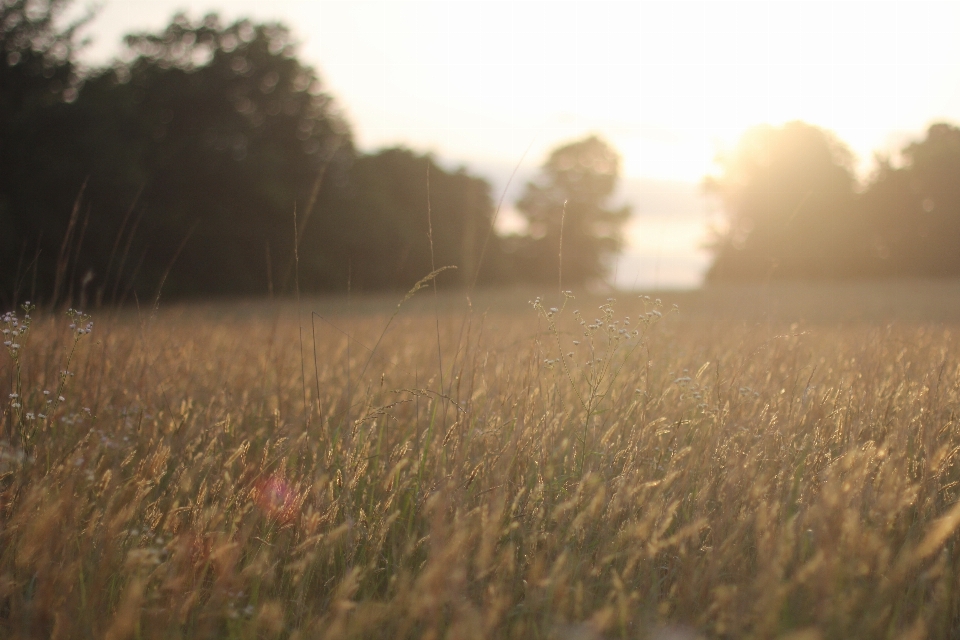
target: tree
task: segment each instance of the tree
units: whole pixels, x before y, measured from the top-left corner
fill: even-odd
[[[431,158],[398,148],[358,157],[348,127],[313,69],[299,62],[289,31],[280,24],[257,24],[243,20],[224,26],[215,14],[194,22],[178,14],[162,32],[127,35],[123,62],[88,73],[78,95],[26,110],[35,118],[43,111],[43,126],[23,137],[18,181],[8,181],[5,227],[0,242],[21,250],[20,268],[13,261],[18,252],[4,250],[4,290],[15,290],[14,274],[30,270],[43,299],[69,303],[152,301],[162,286],[164,298],[215,294],[246,295],[293,289],[295,238],[298,242],[300,289],[307,291],[355,289],[407,288],[436,266],[457,265],[460,273],[444,275],[440,283],[472,283],[486,251],[478,282],[493,282],[502,275],[498,238],[488,238],[493,210],[488,183],[461,170],[447,172]],[[428,201],[432,210],[432,231],[428,222]]]
[[[61,29],[57,26],[71,0],[0,0],[0,88],[0,121],[8,127],[16,117],[35,110],[39,107],[50,107],[58,102],[75,98],[78,81],[74,59],[74,54],[80,44],[76,42],[76,32],[88,20],[89,16],[74,22]]]
[[[252,294],[292,286],[295,208],[302,254],[318,250],[318,235],[312,227],[316,213],[344,183],[354,152],[349,129],[313,69],[299,62],[289,31],[280,24],[255,24],[245,19],[225,26],[212,14],[195,23],[178,14],[161,33],[128,35],[126,61],[88,75],[77,99],[46,120],[45,136],[54,142],[26,154],[29,173],[21,184],[11,185],[14,205],[9,208],[17,238],[39,243],[38,287],[51,296],[122,300],[126,291],[152,301],[162,283],[165,295]],[[322,275],[308,269],[300,274],[304,290],[318,287]],[[82,190],[79,208],[72,206]]]
[[[910,144],[902,150],[903,166],[895,167],[887,160],[883,160],[864,194],[864,209],[874,235],[882,274],[902,276],[960,276],[960,184],[957,179],[960,174],[960,129],[949,124],[939,123],[930,126],[924,139]]]
[[[307,260],[323,260],[320,269],[330,277],[329,288],[344,288],[349,277],[353,289],[407,289],[436,267],[456,265],[458,272],[444,274],[437,280],[440,285],[472,285],[479,269],[479,283],[496,282],[501,275],[499,242],[496,236],[487,241],[494,209],[486,180],[469,175],[462,169],[447,172],[429,155],[420,155],[403,148],[391,148],[357,158],[351,170],[343,198],[317,221],[329,240],[322,251]],[[486,254],[481,265],[485,242]]]
[[[539,180],[528,183],[524,194],[516,205],[528,223],[528,235],[521,239],[516,251],[518,266],[524,278],[538,282],[556,282],[562,271],[562,284],[581,285],[603,277],[608,273],[609,258],[622,248],[621,227],[630,214],[630,207],[610,208],[605,205],[615,190],[619,176],[620,160],[616,151],[599,137],[591,136],[582,140],[562,145],[553,151],[543,166]],[[562,255],[562,265],[557,261]]]
[[[705,182],[706,191],[719,197],[727,217],[727,228],[717,233],[712,243],[715,258],[707,276],[708,280],[754,280],[770,278],[819,278],[861,275],[868,269],[862,221],[855,213],[855,180],[852,169],[853,159],[848,149],[829,132],[801,122],[790,122],[782,127],[762,126],[747,131],[732,154],[719,158],[722,174]]]
[[[255,24],[245,19],[224,27],[213,14],[194,24],[179,14],[161,34],[135,34],[125,39],[134,60],[88,81],[78,105],[89,114],[91,145],[99,150],[88,161],[95,169],[90,198],[119,215],[140,192],[141,234],[154,240],[143,275],[148,287],[155,286],[184,245],[165,286],[171,294],[251,294],[292,285],[294,211],[297,207],[301,253],[316,251],[317,234],[311,229],[316,212],[344,180],[354,155],[349,129],[313,69],[300,63],[288,30],[280,24]],[[303,288],[315,288],[319,275],[308,270],[301,274]]]
[[[91,16],[87,16],[66,25],[61,25],[70,0],[0,0],[0,303],[7,302],[17,289],[24,286],[24,275],[39,246],[37,242],[39,234],[33,221],[51,202],[42,172],[58,173],[63,161],[57,152],[64,113],[70,102],[76,99],[81,77],[73,56],[82,43],[77,41],[77,32]],[[55,220],[53,227],[62,234],[63,220]]]

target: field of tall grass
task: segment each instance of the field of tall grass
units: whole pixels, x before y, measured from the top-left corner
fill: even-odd
[[[956,638],[960,630],[960,316],[953,307],[954,284],[924,292],[909,284],[877,291],[723,290],[644,297],[620,293],[610,299],[545,292],[542,297],[418,293],[398,307],[401,297],[187,305],[83,315],[19,310],[4,317],[0,375],[3,405],[0,450],[0,638],[671,638]]]

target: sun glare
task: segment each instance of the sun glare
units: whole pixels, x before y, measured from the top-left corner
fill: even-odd
[[[462,164],[491,180],[499,192],[518,161],[524,174],[531,174],[557,144],[598,133],[621,153],[624,178],[681,181],[693,186],[719,170],[714,159],[731,149],[752,126],[801,120],[831,131],[853,151],[861,178],[873,169],[875,152],[891,156],[935,121],[960,121],[960,41],[952,34],[960,16],[960,4],[907,2],[678,2],[524,1],[507,3],[473,0],[442,2],[276,0],[268,4],[251,0],[110,0],[93,25],[94,45],[84,54],[91,63],[103,63],[115,55],[123,33],[161,28],[175,11],[183,9],[195,17],[217,10],[226,21],[245,17],[288,24],[301,43],[300,57],[315,66],[350,124],[358,148],[368,150],[397,145],[432,152],[449,163]]]
[[[365,142],[375,144],[417,136],[442,151],[456,147],[480,157],[500,157],[535,137],[545,149],[562,137],[593,131],[603,134],[622,151],[626,174],[697,181],[711,169],[715,155],[733,144],[746,129],[760,123],[780,124],[798,118],[836,131],[866,164],[875,150],[886,151],[895,132],[922,129],[934,113],[960,112],[958,93],[937,79],[947,73],[957,75],[958,45],[944,30],[955,7],[936,5],[903,10],[900,4],[822,3],[551,3],[468,3],[315,5],[303,27],[334,85],[365,92],[364,100],[349,104]],[[334,52],[347,50],[342,40],[360,37],[370,43],[362,60],[340,57]]]
[[[780,124],[797,118],[834,131],[853,148],[864,168],[876,152],[897,149],[905,134],[917,135],[931,121],[960,115],[960,43],[950,32],[960,16],[960,6],[940,3],[780,2],[754,3],[701,2],[665,3],[581,2],[310,2],[278,0],[268,7],[247,0],[192,2],[161,0],[138,5],[142,24],[135,23],[129,3],[114,0],[103,11],[92,57],[107,58],[124,30],[164,20],[179,7],[196,14],[218,9],[226,18],[276,19],[291,24],[302,43],[302,55],[317,66],[351,121],[358,142],[365,148],[401,143],[466,160],[515,162],[532,141],[531,157],[540,157],[558,142],[591,132],[603,135],[621,150],[627,175],[699,181],[711,168],[716,153],[733,145],[747,128],[761,123]]]

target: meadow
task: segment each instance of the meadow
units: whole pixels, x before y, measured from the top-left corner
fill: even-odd
[[[93,318],[50,311],[4,316],[0,375],[3,406],[0,451],[0,638],[655,638],[956,638],[960,632],[960,298],[960,284],[903,282],[884,285],[762,286],[603,296],[538,292],[435,293],[427,287],[405,301],[402,295],[248,302],[228,301],[94,312]]]

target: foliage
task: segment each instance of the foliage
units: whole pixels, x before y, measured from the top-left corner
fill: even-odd
[[[708,275],[710,280],[785,278],[832,278],[855,275],[864,262],[859,243],[862,233],[855,211],[855,180],[852,169],[853,159],[848,149],[830,133],[802,122],[791,122],[782,127],[760,126],[747,132],[733,152],[719,158],[722,175],[705,180],[707,193],[718,196],[727,215],[727,228],[712,241],[715,260]]]
[[[245,20],[224,27],[213,14],[195,25],[178,15],[162,33],[132,35],[127,38],[128,61],[112,69],[91,71],[77,99],[56,109],[33,105],[25,110],[44,126],[23,131],[23,142],[31,148],[16,159],[18,170],[0,191],[10,201],[5,214],[11,238],[24,246],[5,254],[4,293],[29,291],[28,298],[121,301],[133,293],[152,301],[162,283],[170,294],[267,292],[270,278],[286,276],[293,261],[293,210],[298,202],[303,221],[320,205],[348,167],[353,153],[348,129],[312,70],[297,61],[288,31],[280,25],[255,25]]]
[[[479,283],[489,283],[502,277],[499,240],[492,232],[493,205],[490,194],[490,185],[482,179],[470,176],[463,168],[447,172],[430,155],[419,155],[407,149],[393,148],[358,157],[350,171],[346,187],[319,224],[324,250],[306,260],[323,260],[317,269],[330,279],[329,288],[342,288],[349,279],[354,290],[386,288],[405,289],[437,267],[455,265],[459,272],[440,279],[439,284],[472,286],[481,267]]]
[[[528,221],[529,233],[517,250],[518,269],[525,279],[535,282],[556,282],[562,271],[562,282],[571,285],[592,282],[606,275],[610,259],[622,246],[621,227],[629,215],[629,206],[613,209],[606,206],[616,187],[620,169],[620,159],[613,148],[595,135],[563,145],[553,151],[543,166],[540,179],[527,185],[525,192],[517,204],[518,210]],[[558,255],[562,257],[562,265],[558,265]]]
[[[0,185],[0,222],[4,225],[0,299],[42,298],[49,303],[99,304],[157,300],[158,296],[241,295],[291,292],[296,280],[304,291],[405,288],[438,266],[459,265],[461,284],[497,282],[504,274],[498,238],[493,233],[489,184],[461,170],[448,172],[429,159],[398,148],[360,157],[354,150],[347,124],[314,70],[297,60],[295,44],[285,26],[239,21],[226,26],[213,14],[195,23],[178,14],[162,32],[127,35],[124,58],[111,68],[88,71],[80,94],[70,88],[70,104],[28,104],[21,109],[40,125],[26,129],[13,117],[3,122],[19,127],[21,147],[9,180]],[[73,27],[47,44],[66,56],[55,70],[62,75],[70,71]],[[66,5],[66,1],[49,5],[50,20]],[[428,204],[432,209],[432,234],[428,222]]]
[[[706,191],[719,197],[727,217],[726,227],[716,233],[711,246],[716,258],[707,276],[712,281],[735,280],[877,277],[955,277],[960,274],[960,256],[955,249],[960,243],[960,190],[954,177],[960,172],[960,128],[942,123],[931,125],[923,139],[906,145],[901,151],[902,165],[896,166],[889,158],[879,157],[876,171],[862,187],[855,184],[850,151],[828,132],[797,121],[780,128],[765,126],[748,131],[733,154],[721,158],[722,175],[705,180]]]
[[[353,152],[349,131],[313,70],[297,61],[288,31],[280,25],[240,21],[224,27],[214,14],[193,25],[181,14],[160,34],[140,34],[126,37],[132,61],[89,79],[78,101],[76,114],[84,134],[75,150],[79,168],[90,173],[84,200],[95,210],[101,244],[88,254],[96,263],[94,286],[105,287],[122,274],[109,272],[107,262],[118,242],[133,240],[131,261],[145,255],[136,289],[152,297],[160,281],[171,296],[195,293],[265,293],[272,288],[292,287],[294,211],[299,206],[300,236],[348,172]],[[135,202],[134,221],[124,220]],[[301,241],[301,252],[317,250]],[[306,273],[303,280],[312,285],[314,274]]]
[[[0,282],[4,289],[14,288],[13,275],[24,269],[34,255],[38,238],[32,222],[50,202],[40,190],[27,194],[21,186],[35,183],[41,167],[52,176],[62,179],[57,170],[61,165],[56,154],[57,141],[63,130],[59,125],[68,103],[76,99],[80,82],[79,71],[73,60],[75,52],[83,44],[77,40],[77,33],[90,16],[65,25],[62,20],[70,0],[0,0]]]
[[[874,234],[873,241],[879,270],[885,274],[900,276],[960,276],[960,254],[956,249],[960,244],[960,187],[956,178],[960,173],[960,128],[941,123],[929,127],[924,139],[907,145],[903,150],[904,166],[896,167],[884,158],[864,195],[864,208]]]
[[[12,367],[0,366],[0,389],[19,389],[0,416],[0,634],[4,637],[216,638],[633,637],[693,636],[851,638],[952,636],[960,621],[958,539],[960,352],[950,330],[924,323],[800,327],[757,321],[658,317],[646,300],[603,301],[567,298],[520,314],[473,301],[476,312],[462,312],[445,298],[446,312],[428,320],[414,298],[385,334],[390,307],[338,317],[335,306],[317,309],[316,350],[300,348],[301,319],[290,305],[186,307],[145,319],[134,314],[98,317],[92,337],[79,342],[64,316],[34,315],[18,381]],[[46,407],[44,391],[58,388],[61,363],[78,343],[64,400],[23,444],[13,439],[18,423]],[[766,287],[754,306],[768,307]]]
[[[76,40],[77,31],[85,24],[89,17],[80,20],[61,28],[59,24],[71,0],[3,0],[0,4],[0,86],[4,87],[0,95],[0,122],[9,123],[39,107],[52,105],[64,100],[69,101],[75,98],[78,79],[72,57],[79,45]]]

